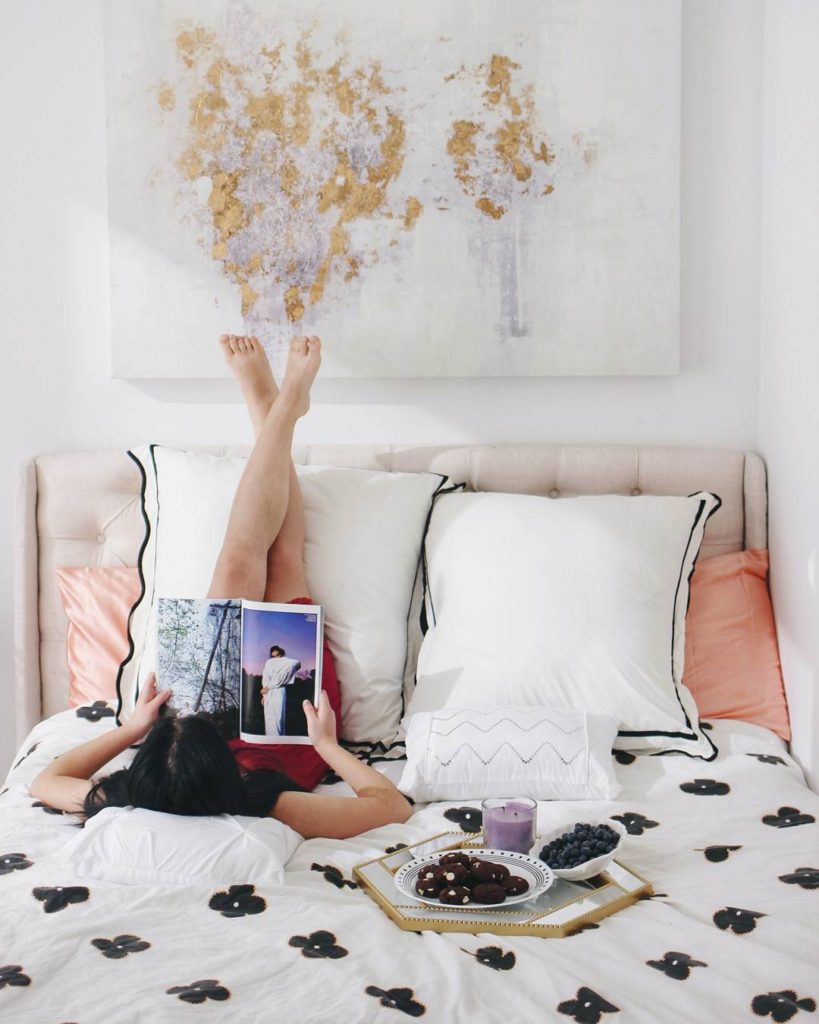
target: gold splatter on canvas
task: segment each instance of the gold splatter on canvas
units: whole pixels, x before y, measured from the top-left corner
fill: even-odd
[[[325,63],[311,45],[309,29],[304,31],[294,47],[262,45],[244,61],[229,60],[218,38],[201,26],[188,26],[178,32],[175,44],[182,74],[190,95],[186,142],[175,163],[181,175],[191,183],[206,183],[213,235],[209,253],[241,290],[243,316],[249,317],[264,295],[269,307],[278,301],[291,324],[300,322],[308,308],[322,302],[330,283],[349,282],[396,241],[396,232],[411,232],[423,213],[423,203],[403,190],[399,181],[405,156],[406,126],[376,61],[358,65],[347,56]],[[379,247],[355,240],[351,229],[360,221],[393,223]],[[157,90],[157,102],[163,111],[174,110],[174,92],[163,82]]]

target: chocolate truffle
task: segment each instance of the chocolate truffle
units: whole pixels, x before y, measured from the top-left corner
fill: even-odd
[[[495,882],[500,880],[500,876],[498,872],[499,865],[485,860],[475,860],[471,866],[471,873],[476,880],[481,883]]]
[[[503,885],[491,882],[479,884],[472,889],[472,897],[475,902],[486,904],[499,904],[505,901],[507,896],[507,892]]]
[[[422,897],[434,899],[438,897],[442,887],[440,884],[434,881],[425,881],[417,880],[415,888],[417,894]]]
[[[442,870],[438,864],[431,864],[421,868],[418,875],[418,881],[443,883]]]
[[[450,886],[442,889],[439,894],[439,898],[442,903],[449,904],[463,905],[469,902],[471,897],[470,891],[466,887],[460,886]]]
[[[471,875],[468,869],[463,865],[459,863],[442,865],[440,869],[440,877],[443,882],[448,885],[466,885],[471,879]]]
[[[530,888],[528,883],[523,877],[510,875],[508,878],[503,879],[501,883],[508,895],[513,896],[519,895],[524,893]]]
[[[452,864],[460,864],[468,869],[470,865],[470,858],[465,854],[457,852],[449,853],[441,857],[439,862],[442,866]]]
[[[511,873],[509,869],[506,865],[496,863],[494,864],[495,872],[495,880],[501,882],[510,876]]]

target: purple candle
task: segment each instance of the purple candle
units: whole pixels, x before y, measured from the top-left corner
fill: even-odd
[[[523,853],[528,853],[534,844],[537,803],[529,798],[520,797],[516,798],[494,798],[484,800],[482,804],[483,818],[484,842],[486,848]]]

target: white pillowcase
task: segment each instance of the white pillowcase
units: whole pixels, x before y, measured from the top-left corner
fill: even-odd
[[[700,727],[695,701],[682,683],[685,620],[689,582],[708,516],[720,506],[719,498],[706,492],[687,497],[641,496],[588,496],[560,499],[491,493],[452,493],[436,499],[425,542],[427,631],[418,658],[417,685],[407,714],[463,706],[551,706],[611,715],[619,724],[617,748],[658,752],[678,751],[711,760],[717,751]]]
[[[178,885],[183,884],[238,884],[275,885],[283,882],[285,865],[302,841],[302,836],[277,819],[225,815],[209,817],[178,815],[131,807],[109,807],[102,810],[87,821],[84,828],[54,855],[72,866],[77,876],[128,884]]]
[[[395,473],[333,467],[297,466],[304,501],[306,530],[305,566],[312,599],[325,607],[325,633],[336,662],[342,701],[342,737],[355,743],[378,742],[395,736],[403,709],[402,679],[407,645],[407,616],[431,499],[447,478],[429,473]],[[134,653],[120,666],[118,718],[127,720],[145,675],[155,667],[156,604],[159,596],[205,597],[223,539],[236,487],[247,460],[240,458],[179,451],[154,445],[130,452],[142,472],[146,537],[138,562],[146,590],[129,618],[129,635]]]
[[[617,731],[617,721],[606,716],[549,708],[500,707],[491,709],[466,708],[419,713],[409,718],[406,737],[407,763],[397,788],[416,801],[442,801],[496,797],[526,796],[536,800],[612,800],[621,791],[615,775],[611,750]]]

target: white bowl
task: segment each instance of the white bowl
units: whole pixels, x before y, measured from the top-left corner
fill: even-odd
[[[608,853],[600,855],[572,868],[563,869],[551,868],[557,878],[569,881],[580,881],[591,877],[603,871],[620,852],[624,841],[628,833],[621,823],[612,819],[600,819],[587,822],[593,825],[606,825],[618,834],[619,838],[616,846]],[[540,852],[544,846],[568,832],[573,831],[575,822],[554,829],[537,837],[535,846],[532,848],[531,855],[540,859]]]

